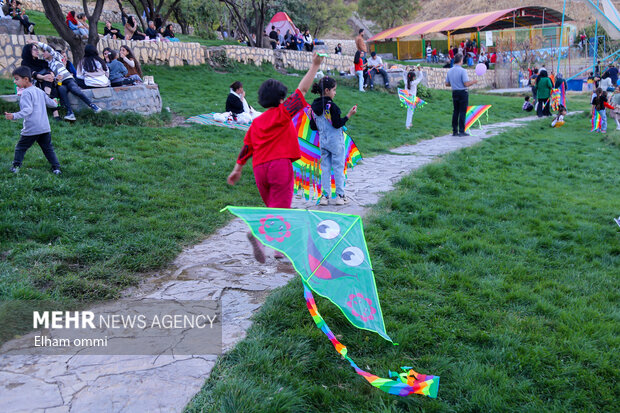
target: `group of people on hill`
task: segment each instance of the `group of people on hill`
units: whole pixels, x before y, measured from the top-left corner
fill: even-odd
[[[68,99],[68,94],[72,94],[82,100],[85,104],[96,112],[101,110],[83,93],[81,89],[129,85],[142,82],[142,73],[140,63],[135,57],[129,47],[121,46],[118,52],[107,48],[103,51],[103,57],[99,56],[96,47],[87,43],[85,50],[84,57],[75,65],[68,59],[66,50],[56,50],[44,43],[38,42],[31,42],[23,47],[21,66],[27,67],[30,71],[33,85],[42,89],[51,98],[59,98],[62,105],[66,110],[65,120],[74,121],[75,116]],[[61,120],[57,110],[54,114],[54,118]]]
[[[529,70],[529,80],[533,101],[529,105],[525,103],[524,104],[523,110],[530,111],[535,108],[538,117],[551,116],[551,104],[550,100],[552,89],[560,89],[563,87],[566,91],[566,82],[561,73],[559,73],[556,76],[552,70],[550,74],[544,66],[540,68],[535,67]],[[525,102],[529,102],[528,98]]]
[[[21,166],[26,152],[34,143],[38,143],[51,165],[53,174],[61,174],[60,164],[53,147],[51,139],[51,130],[47,114],[47,108],[53,109],[53,115],[56,120],[60,120],[57,98],[60,98],[60,103],[66,110],[65,120],[74,121],[76,119],[67,95],[72,94],[81,100],[96,113],[103,111],[83,93],[82,89],[102,87],[128,85],[140,82],[142,74],[139,62],[127,46],[122,46],[118,52],[108,49],[104,50],[103,58],[99,56],[95,47],[90,44],[86,45],[84,56],[75,67],[68,58],[65,50],[56,50],[44,43],[35,41],[23,46],[21,65],[12,72],[20,98],[20,111],[13,113],[4,113],[7,120],[24,119],[23,127],[20,138],[16,146],[11,172],[17,173]]]
[[[25,35],[26,34],[35,34],[34,29],[35,23],[29,21],[29,18],[22,7],[22,3],[17,0],[5,0],[7,1],[0,0],[0,18],[10,18],[19,21]]]
[[[355,42],[357,50],[354,56],[353,63],[355,72],[358,78],[358,89],[360,92],[364,92],[365,88],[374,89],[375,77],[381,75],[383,79],[383,83],[386,89],[390,89],[389,78],[385,66],[381,57],[374,51],[370,53],[370,58],[367,57],[368,53],[368,49],[364,37],[364,29],[359,29],[358,34],[355,39]]]
[[[157,15],[156,19],[148,22],[148,28],[143,32],[140,30],[137,19],[132,16],[128,17],[124,25],[124,34],[117,28],[115,28],[109,20],[106,21],[103,34],[104,38],[121,39],[139,41],[145,40],[166,41],[179,41],[175,36],[174,27],[172,23],[165,24],[161,16]],[[76,11],[70,11],[66,17],[66,25],[78,36],[84,39],[88,39],[89,33],[89,25],[84,13],[76,14]]]
[[[311,52],[314,50],[314,40],[308,29],[305,29],[302,33],[298,28],[293,31],[288,28],[285,34],[281,33],[280,29],[276,29],[276,27],[272,25],[268,34],[266,29],[264,35],[264,39],[269,42],[270,47],[273,49],[284,49],[301,51],[305,50]]]

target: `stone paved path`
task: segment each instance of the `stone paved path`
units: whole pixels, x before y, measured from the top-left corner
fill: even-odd
[[[179,412],[200,389],[215,363],[217,355],[183,356],[14,356],[3,356],[0,360],[0,411],[13,412]],[[229,350],[242,339],[251,323],[250,318],[261,305],[270,291],[287,283],[296,274],[290,264],[269,257],[265,265],[258,267],[251,255],[246,237],[246,227],[239,219],[235,219],[203,242],[183,251],[169,268],[157,277],[146,282],[139,290],[130,292],[132,296],[165,299],[182,299],[187,300],[222,299],[224,349]],[[512,121],[484,126],[482,130],[476,129],[470,137],[444,136],[397,148],[394,153],[369,158],[349,172],[347,188],[351,204],[336,209],[341,212],[361,215],[385,193],[393,189],[394,184],[412,171],[435,160],[443,155],[477,143],[511,128],[518,127],[536,118],[530,117]],[[293,208],[307,208],[312,204],[296,198],[293,203]]]

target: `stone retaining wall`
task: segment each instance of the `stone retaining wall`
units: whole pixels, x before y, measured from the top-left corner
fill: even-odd
[[[84,94],[88,97],[97,105],[104,110],[114,113],[133,112],[143,115],[149,115],[161,112],[162,108],[162,100],[157,85],[135,85],[129,86],[87,89],[83,90]],[[74,111],[87,109],[86,105],[79,99],[72,94],[69,94],[69,101]]]
[[[136,85],[134,86],[110,87],[106,88],[84,89],[83,93],[102,109],[113,113],[134,112],[143,115],[149,115],[161,112],[162,108],[162,102],[158,87],[157,85]],[[69,94],[69,102],[74,111],[86,109],[91,110],[83,102],[72,94]],[[0,95],[0,100],[8,102],[19,102],[19,96],[15,95]]]
[[[19,21],[7,18],[0,18],[0,34],[23,34],[23,29]]]
[[[101,38],[97,46],[100,53],[106,46],[118,51],[121,45],[127,45],[143,64],[148,64],[177,66],[186,64],[191,65],[205,64],[205,55],[199,43],[173,42],[133,41],[106,39]],[[12,71],[21,61],[21,52],[24,45],[31,40],[35,40],[50,44],[54,47],[64,45],[65,49],[68,45],[60,38],[51,36],[13,35],[0,35],[0,76],[9,78]]]
[[[312,53],[304,51],[280,50],[253,48],[245,46],[226,45],[216,48],[224,51],[228,59],[247,64],[253,63],[260,66],[263,62],[267,62],[279,67],[290,68],[298,70],[306,70],[310,67],[312,58]],[[321,70],[325,70],[330,69],[340,71],[349,71],[353,61],[353,56],[343,55],[335,55],[331,52],[322,65]]]
[[[277,50],[228,45],[216,48],[225,52],[228,59],[247,64],[255,64],[260,66],[264,62],[271,63],[277,67],[290,68],[303,71],[308,69],[311,64],[312,54],[304,51]],[[320,70],[333,70],[350,73],[353,68],[353,55],[336,55],[329,53]],[[448,89],[445,85],[445,80],[448,69],[443,68],[423,67],[426,79],[423,83],[434,89]],[[470,80],[476,79],[480,82],[470,88],[474,89],[494,86],[495,76],[494,71],[489,70],[481,77],[475,75],[474,69],[466,69]],[[398,75],[390,75],[390,84],[394,87],[402,78],[402,70],[409,70],[414,66],[394,65]]]

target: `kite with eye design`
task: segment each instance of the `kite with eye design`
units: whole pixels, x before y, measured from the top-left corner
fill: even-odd
[[[316,324],[328,337],[338,352],[349,362],[356,372],[374,386],[388,393],[403,396],[416,393],[436,398],[440,377],[420,374],[409,367],[403,367],[404,373],[390,372],[390,379],[379,377],[360,369],[347,354],[347,348],[338,341],[318,312],[312,292],[319,294],[336,305],[355,327],[373,332],[392,342],[386,331],[361,219],[359,216],[325,211],[267,208],[229,207],[224,208],[242,219],[250,228],[253,234],[261,243],[286,255],[302,279],[307,306]]]

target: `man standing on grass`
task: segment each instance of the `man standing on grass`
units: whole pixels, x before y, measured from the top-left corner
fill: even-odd
[[[459,53],[454,56],[454,66],[448,72],[446,78],[445,85],[452,88],[453,107],[452,126],[453,132],[453,136],[470,136],[465,131],[465,121],[468,104],[468,87],[477,83],[477,80],[469,80],[466,70],[462,68],[463,59],[463,55]]]

